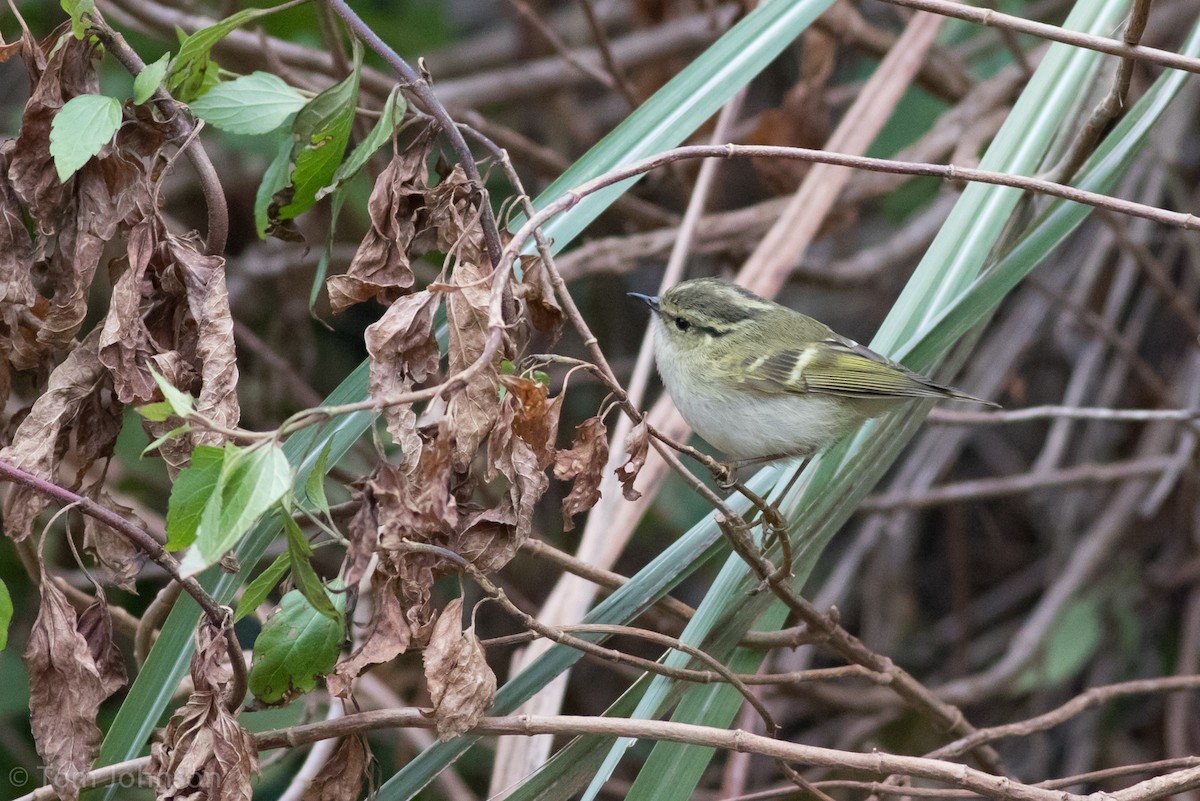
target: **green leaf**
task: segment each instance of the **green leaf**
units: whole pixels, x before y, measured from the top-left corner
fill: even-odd
[[[210,57],[211,48],[230,32],[245,24],[274,12],[274,8],[261,9],[248,9],[238,12],[215,24],[197,31],[182,40],[178,54],[171,63],[167,79],[167,88],[174,97],[184,103],[190,103],[217,83],[217,65]]]
[[[171,53],[167,52],[154,62],[146,65],[135,78],[133,88],[133,102],[140,105],[148,101],[162,83],[166,73]]]
[[[352,74],[342,81],[317,95],[298,112],[292,128],[292,169],[286,186],[275,194],[273,205],[279,206],[275,219],[292,219],[310,208],[316,202],[317,192],[331,182],[343,157],[355,117],[362,53],[362,48],[356,41],[354,52],[354,68]]]
[[[320,189],[316,195],[317,201],[339,189],[356,175],[380,147],[391,141],[393,135],[403,120],[406,104],[398,89],[390,94],[375,125],[366,137],[352,150],[350,155],[337,168],[330,184]]]
[[[121,103],[115,98],[92,94],[75,96],[64,104],[52,121],[50,135],[50,153],[53,158],[59,181],[65,182],[106,144],[111,141],[121,122]]]
[[[9,628],[13,614],[13,605],[10,593],[5,583],[0,579],[0,650],[6,649]]]
[[[72,35],[78,40],[83,40],[88,24],[83,17],[91,15],[95,9],[94,0],[61,0],[60,4],[63,10],[70,15]]]
[[[272,442],[243,450],[232,444],[225,445],[225,455],[217,485],[212,491],[202,512],[192,548],[181,561],[181,572],[186,576],[194,575],[216,562],[235,545],[259,518],[281,499],[291,486],[291,468],[280,446]]]
[[[239,620],[259,607],[265,600],[273,588],[275,588],[287,573],[290,563],[289,553],[285,552],[278,555],[272,563],[252,581],[248,584],[237,604],[234,616],[235,621]]]
[[[1104,625],[1099,593],[1093,593],[1070,603],[1062,613],[1052,628],[1045,645],[1040,662],[1032,665],[1013,682],[1011,692],[1018,695],[1058,686],[1077,675],[1091,660],[1103,639]]]
[[[310,474],[305,485],[305,495],[307,500],[318,510],[326,514],[330,511],[324,484],[330,447],[328,442],[321,450],[314,468]]]
[[[177,415],[169,402],[163,401],[143,405],[136,408],[137,413],[148,421],[155,422],[162,422]]]
[[[326,617],[337,618],[338,612],[325,590],[324,585],[311,565],[310,558],[313,551],[303,532],[290,514],[285,513],[283,517],[284,527],[287,534],[293,581],[296,587],[304,596],[311,606]]]
[[[192,412],[194,408],[194,399],[190,395],[179,390],[164,377],[152,368],[150,369],[151,374],[163,395],[165,401],[176,415],[186,419]]]
[[[174,482],[168,502],[167,524],[167,550],[175,551],[192,544],[195,540],[204,510],[218,487],[227,450],[199,444],[193,451],[190,465],[182,470]]]
[[[340,596],[337,613],[333,619],[320,614],[298,590],[291,590],[281,599],[280,608],[266,624],[254,644],[253,658],[248,678],[249,690],[261,701],[267,704],[277,704],[314,689],[318,678],[328,674],[336,663],[343,633]]]
[[[255,135],[267,133],[284,125],[292,115],[305,105],[305,97],[280,78],[272,74],[257,71],[248,75],[218,85],[190,104],[193,113],[210,125],[230,133]]]

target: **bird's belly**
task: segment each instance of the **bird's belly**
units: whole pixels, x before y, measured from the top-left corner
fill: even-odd
[[[702,391],[682,392],[675,400],[680,412],[698,434],[716,448],[736,460],[778,455],[810,455],[829,446],[862,420],[828,397],[796,395],[778,396],[751,395],[744,392],[707,392]]]

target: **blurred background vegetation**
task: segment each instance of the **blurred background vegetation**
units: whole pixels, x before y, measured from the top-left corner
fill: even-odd
[[[1087,687],[1135,678],[1195,673],[1200,666],[1200,595],[1194,424],[1042,420],[966,429],[937,414],[823,555],[804,593],[823,608],[836,604],[844,626],[961,705],[980,727],[1028,717],[1065,701]],[[678,0],[592,2],[620,70],[601,81],[560,53],[592,51],[595,39],[579,1],[374,2],[353,3],[374,30],[414,64],[420,58],[452,114],[505,146],[533,197],[717,37],[743,12],[736,4]],[[1119,408],[1198,408],[1200,240],[1195,233],[1097,213],[1005,302],[956,383],[1014,408],[1047,404]],[[323,204],[297,221],[304,242],[261,241],[253,228],[254,196],[275,145],[264,137],[232,136],[210,129],[203,133],[232,209],[227,274],[235,318],[244,427],[270,429],[294,411],[317,404],[366,357],[361,334],[383,309],[367,303],[333,316],[323,294],[310,315],[309,295],[331,219]],[[779,299],[860,341],[869,341],[962,191],[941,181],[860,174],[853,177],[810,247],[796,259]],[[972,166],[994,135],[1045,43],[949,19],[919,79],[896,106],[868,154]],[[838,15],[806,32],[748,87],[731,141],[820,148],[909,15],[883,2],[838,3]],[[697,173],[695,163],[653,173],[562,255],[559,268],[619,377],[628,377],[647,322],[626,291],[654,292]],[[1124,700],[1004,746],[1002,755],[1015,774],[1031,780],[1195,753],[1200,744],[1194,696],[1155,695]],[[772,688],[764,694],[789,740],[844,749],[923,753],[942,741],[885,689],[831,682]],[[733,273],[761,238],[806,171],[799,162],[722,163],[687,270],[689,276]],[[1165,208],[1196,209],[1200,165],[1199,94],[1194,78],[1178,96],[1115,194]],[[20,652],[37,609],[36,592],[7,540],[0,540],[0,576],[12,591],[16,613],[0,670],[0,796],[28,792],[19,771],[36,772]],[[271,70],[302,89],[321,89],[335,78],[278,55],[281,41],[318,55],[328,49],[318,11],[311,3],[279,14],[213,51],[226,71]],[[173,27],[189,17],[219,18],[237,9],[233,3],[113,1],[98,5],[147,63],[175,46]],[[614,569],[629,576],[710,509],[680,481],[668,477]],[[110,476],[125,502],[160,531],[170,483],[159,461],[138,459],[147,437],[127,423]],[[624,669],[586,661],[575,668],[563,707],[570,714],[601,714],[630,683]],[[695,796],[720,799],[778,784],[766,761],[739,770],[740,757],[720,755]],[[330,274],[343,271],[369,223],[365,205],[379,162],[359,176],[337,224]],[[535,614],[552,586],[545,563],[522,554],[497,577],[510,599]],[[1193,0],[1156,1],[1144,43],[1173,50],[1198,17]],[[424,798],[486,798],[491,760],[477,748]],[[203,227],[203,203],[187,165],[179,164],[163,194],[179,231]],[[28,89],[19,63],[0,64],[0,123],[4,137],[16,135]],[[389,776],[427,743],[422,732],[388,731],[372,737],[382,776]],[[375,672],[405,704],[422,703],[420,656],[412,653]],[[603,405],[607,391],[580,374],[567,397],[560,440]],[[563,532],[558,503],[566,488],[555,482],[538,511],[538,538],[573,552],[579,532]],[[1071,5],[1061,0],[1001,0],[998,10],[1059,24]],[[301,752],[266,760],[258,797],[271,799],[287,785]],[[54,2],[16,3],[35,35],[48,36],[65,18]],[[778,653],[769,664],[777,672],[839,663],[821,650],[807,647]],[[246,716],[252,729],[287,725],[314,713],[311,700]],[[161,584],[162,576],[147,567],[138,597],[113,591],[113,602],[137,615]],[[46,555],[72,583],[89,584],[61,539],[50,538]],[[1079,100],[1074,131],[1108,89],[1114,58]],[[481,637],[513,633],[517,625],[492,604],[478,613]],[[716,571],[715,561],[674,591],[685,602],[698,605]],[[341,487],[371,468],[368,449],[341,462],[330,485]],[[113,60],[105,60],[102,89],[123,96],[132,80]],[[619,767],[608,792],[621,798],[645,748]],[[390,83],[364,79],[361,105],[378,109]],[[1136,99],[1162,70],[1137,64],[1129,97]],[[496,648],[488,658],[503,681],[510,651]],[[511,193],[497,170],[488,183],[497,202]],[[568,333],[558,350],[585,358],[579,339]],[[654,657],[644,642],[618,640],[615,647]],[[417,266],[419,285],[435,278],[440,262]],[[9,42],[20,30],[6,10],[0,30]],[[105,283],[97,280],[92,316],[103,314]],[[383,62],[368,52],[366,64],[386,77]],[[10,413],[33,399],[14,391]],[[256,622],[250,617],[241,638],[251,643]],[[652,617],[647,628],[675,625]]]

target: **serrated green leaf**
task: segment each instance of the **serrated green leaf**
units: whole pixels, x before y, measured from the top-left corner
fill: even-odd
[[[337,168],[330,184],[321,188],[316,195],[317,201],[339,189],[357,174],[377,150],[390,141],[393,135],[403,120],[406,104],[398,89],[390,94],[375,125],[366,137],[352,150],[350,155]]]
[[[283,520],[288,542],[293,581],[296,587],[304,596],[312,607],[327,617],[336,618],[338,613],[325,590],[323,583],[316,573],[311,564],[310,558],[313,552],[312,548],[304,534],[290,514],[284,514]]]
[[[245,24],[274,12],[276,8],[258,9],[251,8],[235,13],[211,26],[202,29],[182,39],[178,55],[171,63],[167,79],[168,90],[177,99],[185,103],[190,103],[218,82],[216,63],[209,56],[212,47],[233,30]]]
[[[194,399],[190,395],[179,390],[154,369],[150,368],[151,375],[158,386],[164,397],[164,401],[168,404],[177,416],[186,419],[194,409]]]
[[[281,499],[291,486],[291,468],[281,448],[276,443],[268,443],[244,450],[228,443],[217,486],[211,493],[203,510],[192,547],[181,561],[181,573],[186,576],[194,575],[216,562],[241,539],[256,521]]]
[[[168,502],[168,511],[166,524],[168,540],[166,548],[173,552],[194,543],[204,510],[219,485],[222,470],[227,450],[199,444],[193,451],[190,465],[182,470],[174,482]]]
[[[343,157],[355,117],[362,53],[362,47],[356,42],[354,48],[354,63],[352,75],[317,95],[298,112],[292,127],[292,153],[290,161],[292,168],[286,186],[275,194],[272,202],[280,207],[274,215],[280,220],[292,219],[310,208],[316,202],[317,192],[331,182]]]
[[[9,628],[13,614],[13,605],[11,596],[5,583],[0,579],[0,650],[6,649]]]
[[[269,73],[256,71],[250,74],[216,86],[191,103],[190,108],[197,116],[212,126],[232,133],[254,135],[265,134],[286,124],[290,117],[305,105],[306,101],[302,95],[279,77]]]
[[[82,40],[87,30],[87,24],[84,19],[85,15],[91,15],[95,9],[94,0],[61,0],[60,4],[62,8],[70,16],[72,35],[78,40]]]
[[[287,573],[290,565],[290,558],[289,553],[285,552],[278,555],[268,567],[253,580],[249,583],[238,601],[234,616],[235,621],[239,620],[259,607],[265,600],[273,588],[275,588]]]
[[[248,677],[249,690],[261,701],[267,704],[276,704],[314,689],[318,678],[328,674],[336,663],[343,633],[340,594],[336,617],[332,619],[318,613],[299,590],[291,590],[281,599],[280,608],[265,625],[255,642],[252,663]]]
[[[154,62],[147,64],[135,78],[133,88],[133,102],[140,105],[148,101],[164,80],[171,53],[167,52]]]
[[[63,183],[67,180],[113,138],[121,122],[121,103],[116,98],[92,94],[78,95],[67,101],[55,116],[51,124],[49,148],[59,180]]]
[[[315,508],[323,513],[328,514],[330,510],[325,490],[325,477],[330,447],[328,443],[321,450],[314,468],[310,474],[305,485],[305,495],[307,499]]]

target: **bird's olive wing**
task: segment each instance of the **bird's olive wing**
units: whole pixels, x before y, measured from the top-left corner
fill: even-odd
[[[937,397],[946,394],[943,388],[862,346],[835,336],[799,349],[789,349],[774,354],[743,359],[739,369],[729,371],[741,375],[740,381],[745,387],[769,394],[812,393],[861,398],[918,397]]]

